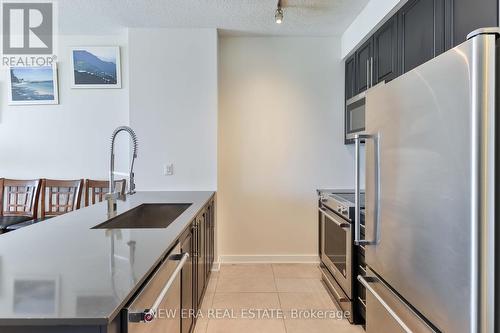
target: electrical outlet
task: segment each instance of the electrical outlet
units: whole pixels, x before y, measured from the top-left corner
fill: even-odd
[[[165,164],[163,168],[163,172],[164,176],[172,176],[174,173],[174,167],[173,163],[169,163],[171,164]]]

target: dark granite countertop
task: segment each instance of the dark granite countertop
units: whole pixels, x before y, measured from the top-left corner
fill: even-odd
[[[128,197],[126,201],[118,201],[118,215],[144,203],[193,203],[169,227],[161,229],[120,229],[108,230],[91,228],[107,220],[107,203],[103,202],[35,225],[6,234],[0,235],[0,325],[104,325],[112,321],[157,265],[164,257],[182,232],[195,217],[215,192],[140,192]]]

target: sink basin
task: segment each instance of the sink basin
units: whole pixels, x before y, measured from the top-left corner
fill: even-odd
[[[92,228],[93,229],[129,229],[152,228],[166,228],[174,221],[188,208],[193,204],[190,203],[182,203],[178,204],[143,204],[125,213],[119,215],[111,219]]]

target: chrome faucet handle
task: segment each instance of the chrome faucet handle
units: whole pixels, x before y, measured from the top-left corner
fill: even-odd
[[[135,184],[134,174],[132,171],[129,176],[129,182],[130,180],[129,188],[129,192],[128,190],[127,194],[132,195],[136,193],[135,188],[136,187]]]

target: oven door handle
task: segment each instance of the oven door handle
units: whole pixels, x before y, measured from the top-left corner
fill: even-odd
[[[321,213],[327,217],[328,217],[328,219],[335,223],[338,227],[342,228],[346,228],[350,227],[350,223],[346,222],[341,222],[336,219],[338,218],[336,218],[331,215],[324,209],[320,207],[319,209],[320,213]]]

